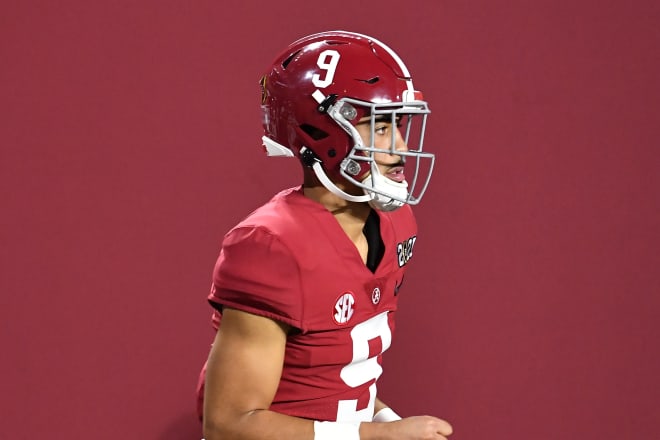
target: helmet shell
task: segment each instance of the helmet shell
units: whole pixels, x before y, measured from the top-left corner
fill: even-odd
[[[332,175],[339,175],[341,161],[350,154],[355,140],[337,122],[326,113],[327,107],[321,105],[322,99],[331,104],[343,98],[349,98],[374,104],[384,104],[406,101],[405,93],[414,91],[408,70],[396,53],[378,40],[364,35],[343,31],[332,31],[310,35],[294,42],[276,57],[261,80],[264,135],[293,151],[298,157],[303,146],[313,151],[326,171]],[[368,107],[355,106],[356,111],[350,121],[353,126],[370,113]]]

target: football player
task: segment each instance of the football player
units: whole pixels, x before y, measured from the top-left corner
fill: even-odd
[[[334,31],[310,35],[291,44],[274,60],[261,80],[264,135],[263,144],[268,155],[298,157],[303,167],[303,185],[280,192],[226,234],[214,271],[209,301],[214,308],[215,339],[199,383],[199,407],[206,439],[341,440],[395,439],[400,440],[445,439],[453,430],[447,422],[432,416],[400,417],[378,397],[376,383],[382,372],[381,357],[391,344],[399,292],[417,240],[417,228],[411,206],[420,202],[430,179],[435,156],[423,150],[428,104],[414,87],[409,71],[395,52],[374,38],[350,32]]]

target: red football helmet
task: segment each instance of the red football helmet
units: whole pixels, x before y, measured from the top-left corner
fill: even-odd
[[[428,185],[434,162],[434,155],[422,151],[427,116],[430,112],[420,92],[415,90],[408,70],[396,53],[378,40],[364,35],[342,31],[332,31],[310,35],[294,42],[277,57],[261,80],[264,135],[263,140],[268,155],[278,156],[298,156],[305,166],[311,167],[326,188],[346,200],[370,202],[374,207],[384,210],[395,209],[405,203],[417,205]],[[412,183],[393,181],[381,175],[374,161],[374,154],[379,152],[398,155],[403,159],[416,159]],[[371,140],[375,139],[374,131],[377,123],[384,120],[401,130],[393,130],[390,149],[376,149],[373,141],[365,142],[354,127],[365,120],[371,121]],[[328,176],[336,177],[340,176],[364,190],[365,194],[360,196],[350,195],[338,188]],[[407,151],[396,150],[396,136],[400,133],[407,145]]]

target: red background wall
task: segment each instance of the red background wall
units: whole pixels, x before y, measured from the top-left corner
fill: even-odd
[[[296,162],[265,158],[259,146],[258,77],[277,51],[294,39],[311,32],[340,28],[371,34],[391,45],[404,57],[434,111],[426,143],[438,154],[438,167],[424,203],[417,209],[421,231],[403,296],[398,330],[382,382],[381,395],[404,415],[428,413],[445,417],[455,425],[455,439],[656,439],[660,412],[660,284],[659,79],[660,7],[656,1],[455,1],[306,2],[180,1],[43,1],[0,3],[0,348],[0,438],[196,440],[201,432],[193,414],[195,381],[212,337],[206,296],[221,237],[227,229],[280,188],[300,182]]]

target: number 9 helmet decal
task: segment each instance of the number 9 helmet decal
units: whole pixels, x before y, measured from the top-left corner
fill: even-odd
[[[264,135],[263,141],[267,154],[274,156],[298,156],[305,166],[312,168],[321,182],[329,191],[349,201],[368,202],[377,209],[392,210],[405,204],[418,204],[428,185],[434,163],[434,155],[423,151],[424,135],[427,117],[430,111],[420,92],[414,89],[410,73],[396,53],[378,40],[365,35],[342,31],[332,31],[310,35],[294,42],[278,55],[261,80]],[[374,156],[378,153],[397,155],[406,165],[406,172],[410,178],[400,181],[384,177],[378,170]],[[390,124],[391,139],[377,149],[375,143],[378,124]],[[340,176],[364,191],[361,195],[347,194],[333,183]],[[370,139],[363,139],[355,126],[359,123],[370,125]],[[401,141],[405,142],[405,148],[401,148]]]

